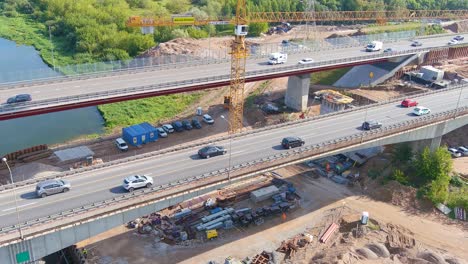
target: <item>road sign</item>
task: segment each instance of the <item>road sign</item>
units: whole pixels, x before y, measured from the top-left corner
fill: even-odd
[[[193,17],[173,17],[173,23],[183,25],[183,24],[192,25],[195,23],[195,18]]]
[[[231,23],[228,21],[210,21],[209,24],[214,25],[226,25]]]
[[[30,258],[29,251],[24,251],[22,252],[21,252],[17,254],[16,255],[16,261],[17,263],[21,263],[25,262],[30,261]]]

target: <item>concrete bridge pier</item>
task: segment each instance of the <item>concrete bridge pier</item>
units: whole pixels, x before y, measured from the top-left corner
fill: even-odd
[[[430,139],[426,139],[415,141],[409,143],[411,146],[413,153],[418,153],[422,152],[425,148],[425,147],[429,147],[429,148],[431,152],[435,151],[438,147],[440,147],[442,136],[441,136]]]
[[[285,102],[286,106],[293,109],[297,111],[305,111],[307,108],[309,92],[311,74],[302,74],[304,75],[290,76],[288,79],[288,84],[286,93],[285,98]]]

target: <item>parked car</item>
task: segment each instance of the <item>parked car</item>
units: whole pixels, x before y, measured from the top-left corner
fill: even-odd
[[[413,114],[419,116],[425,115],[430,113],[432,111],[429,108],[421,106],[419,106],[413,109]]]
[[[458,41],[460,41],[464,40],[464,36],[458,35],[453,38],[454,39]]]
[[[295,136],[290,136],[292,137],[287,137],[283,138],[281,144],[284,147],[282,148],[288,149],[302,146],[306,143],[300,138]]]
[[[176,132],[180,132],[184,131],[184,128],[182,122],[178,121],[173,121],[175,122],[171,122],[173,123],[171,124],[174,129]]]
[[[388,48],[383,51],[385,53],[390,53],[394,51],[392,48]]]
[[[71,185],[69,181],[56,179],[52,179],[50,180],[46,180],[41,182],[36,185],[36,193],[38,197],[44,198],[49,195],[51,195],[59,193],[63,193],[67,192],[71,189]]]
[[[169,133],[173,133],[174,131],[174,129],[172,125],[170,124],[164,124],[162,127],[165,132]]]
[[[205,123],[210,124],[214,124],[214,120],[210,115],[206,114],[204,114],[202,118]]]
[[[192,121],[192,125],[194,128],[201,129],[202,127],[202,126],[200,122],[197,118],[193,118]]]
[[[449,45],[454,45],[459,43],[459,41],[455,39],[453,39],[449,41],[448,44]]]
[[[382,127],[382,123],[375,121],[367,121],[363,122],[363,123],[361,127],[364,130],[368,130],[377,129]]]
[[[422,46],[422,43],[418,41],[413,41],[411,45],[411,46],[415,47]]]
[[[297,63],[299,64],[305,64],[303,65],[307,64],[311,64],[314,63],[314,60],[311,58],[304,58]]]
[[[161,127],[157,127],[156,129],[160,137],[164,138],[168,137],[168,135],[166,131]]]
[[[117,138],[114,142],[117,148],[122,151],[126,151],[128,150],[128,146],[126,142],[121,138]]]
[[[146,187],[148,188],[152,186],[153,184],[153,178],[149,176],[143,175],[133,175],[135,176],[130,176],[125,178],[122,185],[124,189],[130,192],[132,192],[134,189]]]
[[[32,99],[31,95],[29,94],[18,94],[17,96],[11,97],[7,99],[7,104],[17,103],[22,102],[31,101]]]
[[[461,154],[457,149],[453,148],[448,148],[448,150],[452,156],[453,157],[455,158],[460,157],[462,156],[462,152]]]
[[[191,130],[193,128],[189,120],[185,120],[183,121],[182,122],[183,128],[187,130]]]
[[[464,156],[468,156],[468,148],[463,146],[460,146],[457,150]]]
[[[209,158],[214,156],[223,155],[227,153],[227,150],[223,149],[225,148],[221,146],[206,146],[198,151],[198,155],[202,158]]]
[[[401,102],[401,106],[404,107],[411,107],[419,105],[417,104],[419,103],[415,100],[411,99],[405,99]]]

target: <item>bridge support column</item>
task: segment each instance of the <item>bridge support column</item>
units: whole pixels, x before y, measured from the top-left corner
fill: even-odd
[[[425,148],[425,147],[429,147],[429,148],[431,152],[435,151],[438,147],[440,147],[442,136],[441,136],[430,139],[426,139],[414,141],[410,143],[413,151],[414,153],[418,153],[422,152]]]
[[[288,80],[288,85],[285,97],[285,103],[288,107],[293,109],[297,111],[306,111],[307,107],[309,93],[310,81],[310,74],[304,74],[302,75],[294,76],[290,76]]]

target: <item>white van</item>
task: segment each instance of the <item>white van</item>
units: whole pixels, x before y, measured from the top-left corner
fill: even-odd
[[[366,46],[366,51],[369,52],[378,51],[382,49],[383,45],[383,43],[379,41],[373,41]]]
[[[268,64],[273,65],[279,64],[283,64],[287,62],[287,54],[277,52],[275,53],[271,53],[268,60]]]
[[[115,144],[119,150],[123,151],[127,151],[128,150],[128,146],[126,142],[121,138],[118,138],[115,140]]]

